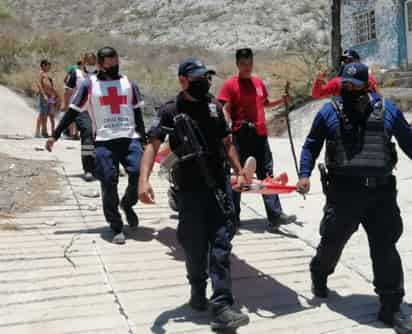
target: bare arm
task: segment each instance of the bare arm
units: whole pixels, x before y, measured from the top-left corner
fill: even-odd
[[[146,147],[142,158],[140,172],[140,179],[141,179],[148,182],[152,171],[156,155],[158,151],[161,144],[161,141],[157,139],[151,139]]]
[[[233,143],[232,137],[229,135],[223,139],[223,141],[227,155],[229,161],[232,167],[236,174],[236,175],[240,175],[241,173],[242,168],[239,159],[238,154],[235,147]]]
[[[227,154],[228,159],[234,171],[237,176],[241,176],[238,178],[237,183],[240,184],[246,183],[247,184],[251,182],[251,180],[248,175],[242,167],[239,159],[237,151],[233,143],[231,134],[223,139],[223,141]]]
[[[39,79],[37,83],[39,90],[40,95],[41,95],[46,99],[47,99],[47,95],[44,89],[43,82],[44,78],[43,74],[41,74]]]
[[[290,102],[290,98],[288,97],[282,97],[278,99],[270,101],[271,100],[266,100],[264,106],[267,108],[273,108],[284,104],[286,99],[288,99],[288,102]]]
[[[229,126],[230,128],[232,124],[231,111],[231,107],[230,103],[226,102],[223,106],[223,111],[224,117]]]
[[[70,104],[70,100],[71,100],[73,94],[73,90],[69,88],[65,88],[63,99],[63,103],[62,108],[63,111],[67,111]]]
[[[156,155],[162,142],[158,139],[154,139],[152,138],[146,146],[141,162],[140,174],[138,187],[139,193],[139,198],[143,203],[150,204],[155,204],[154,197],[154,192],[150,184],[149,180],[153,167]]]

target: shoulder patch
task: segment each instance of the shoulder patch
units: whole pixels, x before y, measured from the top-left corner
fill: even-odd
[[[209,103],[208,105],[210,113],[209,114],[211,118],[218,118],[219,114],[218,116],[217,105],[214,103]]]

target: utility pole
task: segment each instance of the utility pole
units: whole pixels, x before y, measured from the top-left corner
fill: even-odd
[[[332,27],[331,32],[331,63],[333,70],[338,71],[340,66],[340,58],[342,54],[341,37],[341,8],[342,0],[332,0],[331,9],[331,23]]]

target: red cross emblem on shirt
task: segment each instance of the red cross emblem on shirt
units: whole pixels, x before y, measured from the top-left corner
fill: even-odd
[[[103,106],[109,105],[111,108],[111,113],[114,114],[120,114],[120,106],[122,105],[126,105],[127,103],[127,96],[124,96],[118,95],[117,88],[115,87],[109,87],[108,90],[108,96],[104,96],[100,97],[100,104]]]

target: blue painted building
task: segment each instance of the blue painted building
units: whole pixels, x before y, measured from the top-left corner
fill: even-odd
[[[359,52],[364,62],[369,65],[378,65],[388,68],[399,68],[404,69],[412,67],[412,0],[342,0],[342,16],[341,20],[342,42],[343,49],[351,48]]]

